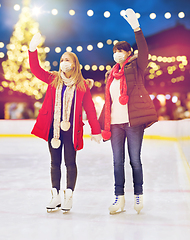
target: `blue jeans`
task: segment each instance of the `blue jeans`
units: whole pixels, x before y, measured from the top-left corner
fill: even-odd
[[[114,171],[115,185],[115,195],[124,195],[125,175],[125,141],[127,137],[128,155],[129,153],[130,164],[132,168],[132,172],[134,189],[134,194],[143,194],[143,173],[141,161],[141,149],[144,132],[144,125],[137,126],[133,127],[129,127],[129,123],[126,123],[122,124],[115,124],[111,125],[111,142],[113,154]]]

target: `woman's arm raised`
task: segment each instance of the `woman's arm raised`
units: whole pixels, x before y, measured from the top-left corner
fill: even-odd
[[[39,63],[37,51],[37,46],[40,44],[41,40],[41,35],[42,34],[38,33],[34,35],[29,45],[29,52],[28,50],[29,56],[29,61],[31,72],[39,79],[48,84],[51,80],[51,74],[43,69],[41,67]]]

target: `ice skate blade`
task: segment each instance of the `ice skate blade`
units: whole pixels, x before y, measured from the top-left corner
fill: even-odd
[[[60,206],[59,208],[52,209],[48,208],[45,210],[47,210],[47,214],[48,213],[56,212],[61,210]]]
[[[110,211],[110,215],[114,215],[124,212],[126,212],[126,210],[119,210],[121,211],[111,212]]]
[[[63,212],[63,214],[70,212],[70,209],[61,209]]]
[[[138,215],[140,214],[141,210],[139,211],[136,210]]]
[[[136,214],[140,214],[140,213],[143,208],[143,207],[139,209],[137,208],[138,209],[134,208],[134,210],[138,213]]]

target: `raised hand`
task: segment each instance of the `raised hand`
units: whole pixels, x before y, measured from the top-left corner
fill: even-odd
[[[139,22],[135,13],[132,9],[131,10],[130,8],[126,10],[124,15],[123,16],[127,22],[131,25],[132,29],[135,29],[139,27],[140,26]]]
[[[39,44],[40,44],[41,40],[41,34],[40,33],[36,33],[33,37],[29,45],[29,51],[34,52]]]

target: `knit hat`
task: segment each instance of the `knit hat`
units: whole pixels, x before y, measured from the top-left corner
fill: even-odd
[[[129,61],[131,57],[128,57],[125,61],[121,69],[119,71],[120,64],[118,63],[113,67],[109,75],[106,86],[105,97],[105,114],[104,129],[102,132],[102,136],[104,140],[109,140],[111,137],[110,124],[111,126],[111,101],[110,90],[110,86],[114,78],[118,80],[120,79],[120,93],[119,100],[120,104],[125,105],[128,103],[127,86],[124,74],[124,67]]]

